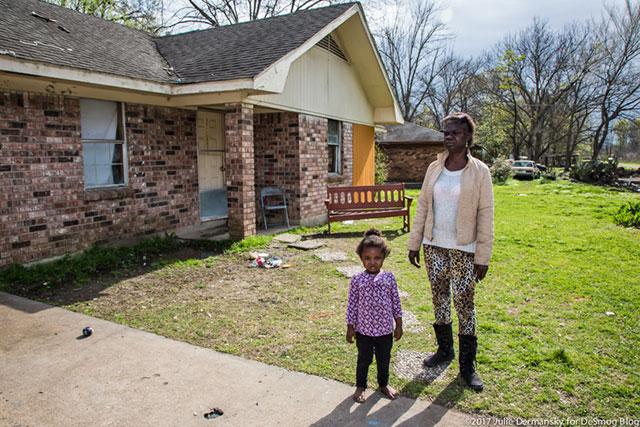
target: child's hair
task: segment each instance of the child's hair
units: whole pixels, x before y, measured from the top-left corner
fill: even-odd
[[[356,252],[360,258],[365,247],[376,247],[380,249],[383,253],[386,258],[390,254],[391,250],[386,241],[382,237],[381,231],[373,227],[364,233],[364,237],[359,244],[356,250]]]

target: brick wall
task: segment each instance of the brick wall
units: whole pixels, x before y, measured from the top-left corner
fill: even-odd
[[[342,129],[342,157],[341,172],[342,178],[341,185],[349,186],[353,185],[353,125],[350,123],[342,122],[341,131]]]
[[[79,99],[63,96],[16,92],[0,88],[0,185],[4,190],[0,193],[0,266],[34,261],[85,249],[96,243],[105,243],[140,237],[193,224],[199,221],[197,177],[197,145],[195,137],[195,111],[127,104],[125,108],[129,184],[122,189],[85,191],[82,152]]]
[[[228,207],[228,217],[229,233],[232,239],[240,240],[256,233],[256,211],[254,142],[253,123],[253,106],[249,104],[235,103],[226,105],[225,124],[225,160]]]
[[[291,223],[308,225],[321,223],[321,216],[325,213],[324,201],[326,194],[328,168],[327,119],[289,112],[258,114],[254,115],[256,181],[256,201],[260,214],[257,222],[262,223],[259,195],[260,189],[270,184],[283,188],[286,192],[289,219]],[[280,224],[283,220],[280,214],[275,213],[267,218],[268,224]]]
[[[254,115],[255,179],[256,202],[259,213],[257,222],[262,225],[262,216],[259,191],[266,186],[273,185],[283,188],[287,198],[289,221],[298,224],[301,218],[299,185],[300,171],[299,114],[291,112],[280,112],[278,113],[267,113]],[[281,211],[277,211],[267,217],[268,224],[281,224],[283,220]]]
[[[427,169],[430,163],[436,159],[437,154],[443,151],[444,149],[441,143],[409,144],[402,144],[395,143],[391,144],[381,144],[382,151],[390,158],[388,181],[393,182],[422,182]]]
[[[324,204],[327,194],[326,189],[328,182],[328,119],[301,114],[299,119],[300,149],[300,198],[299,207],[301,214],[301,225],[308,226],[318,225],[326,221],[326,208]]]

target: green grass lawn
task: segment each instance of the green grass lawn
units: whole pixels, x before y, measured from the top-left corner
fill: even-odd
[[[489,273],[476,290],[479,345],[477,370],[486,384],[483,393],[470,392],[456,377],[459,364],[455,360],[440,378],[429,384],[399,378],[392,373],[391,384],[408,396],[428,398],[466,411],[515,418],[640,418],[640,230],[614,226],[611,216],[623,202],[639,200],[639,195],[561,181],[540,184],[539,180],[496,185],[495,246]],[[129,274],[115,272],[101,279],[98,289],[86,294],[74,284],[69,284],[66,294],[61,288],[23,295],[190,343],[353,384],[355,380],[356,347],[345,342],[344,314],[349,281],[334,270],[337,265],[359,264],[353,251],[363,232],[372,225],[380,226],[393,249],[383,268],[396,274],[400,288],[411,295],[403,299],[403,309],[414,313],[427,332],[407,332],[394,346],[394,361],[400,351],[434,351],[432,306],[425,270],[412,267],[406,259],[408,234],[399,232],[402,223],[399,219],[360,221],[352,225],[335,224],[333,238],[318,234],[332,248],[349,254],[349,261],[323,263],[310,253],[279,247],[265,249],[295,263],[291,269],[248,269],[249,261],[241,255],[222,255],[200,261],[154,263],[151,269]],[[370,370],[370,386],[375,386],[375,369]],[[327,227],[299,232],[321,233]],[[408,191],[417,198],[418,191]]]
[[[640,167],[640,163],[621,162],[619,165],[621,167],[633,169],[639,169]]]

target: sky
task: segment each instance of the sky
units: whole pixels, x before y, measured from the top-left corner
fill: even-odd
[[[581,22],[588,20],[592,16],[598,18],[605,12],[602,0],[444,0],[442,4],[443,10],[441,18],[456,37],[454,43],[454,52],[461,56],[476,56],[484,50],[490,49],[510,33],[515,34],[529,26],[535,16],[548,20],[548,24],[551,28],[560,29],[565,25],[574,21]],[[606,4],[624,5],[624,0],[608,0]]]
[[[535,17],[546,19],[551,28],[560,29],[565,25],[574,21],[582,22],[594,17],[598,19],[605,12],[604,3],[623,6],[626,0],[436,0],[441,6],[442,11],[440,17],[454,36],[454,52],[462,57],[477,56],[483,51],[490,49],[508,34],[516,34],[530,25]],[[364,9],[370,25],[379,18],[391,15],[382,5],[394,3],[381,0],[373,0],[374,8]],[[167,10],[175,10],[187,3],[187,0],[163,0]],[[405,5],[410,0],[401,0],[401,4]],[[366,0],[360,0],[367,4]]]

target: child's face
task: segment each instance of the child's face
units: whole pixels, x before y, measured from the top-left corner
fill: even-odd
[[[380,248],[376,247],[365,247],[362,252],[361,259],[366,270],[370,274],[378,274],[382,267],[384,260],[385,256],[383,252]]]

